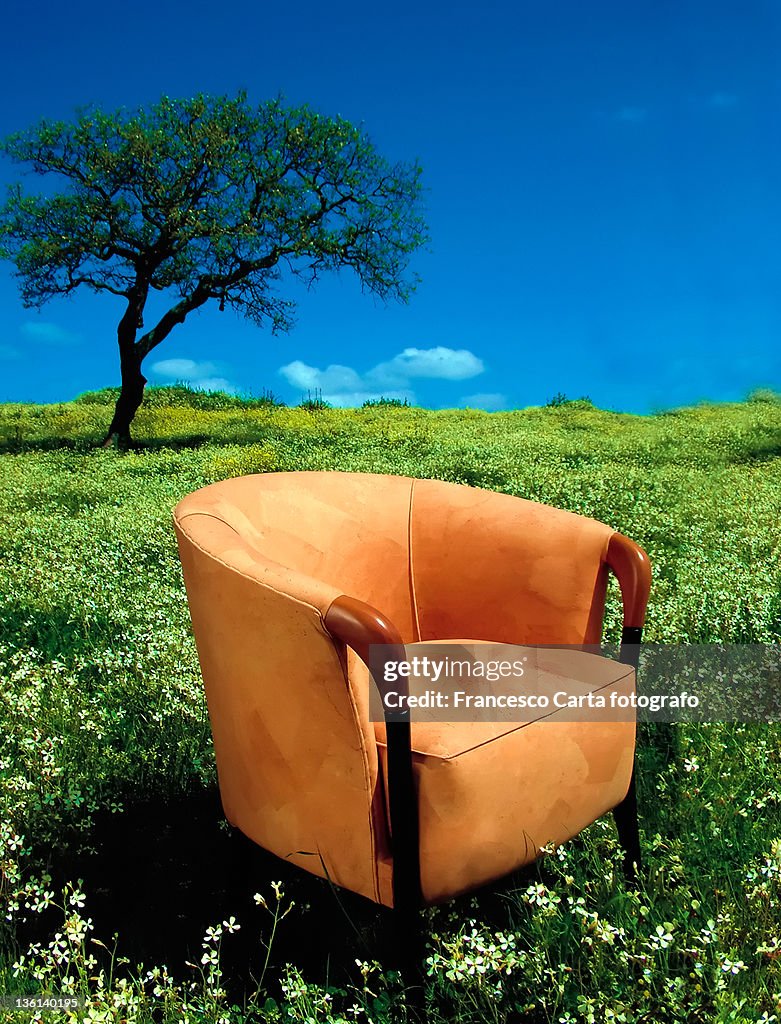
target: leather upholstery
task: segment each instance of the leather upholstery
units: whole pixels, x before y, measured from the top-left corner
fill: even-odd
[[[370,722],[368,670],[354,652],[330,636],[323,620],[333,600],[344,594],[360,598],[390,618],[407,644],[447,640],[577,644],[598,642],[604,610],[607,547],[614,530],[593,520],[513,497],[436,481],[346,473],[281,473],[236,478],[206,487],[185,498],[175,509],[175,524],[214,738],[220,788],[226,817],[259,845],[312,872],[381,903],[392,906],[390,841],[384,780],[384,725]],[[412,736],[419,805],[422,888],[426,902],[440,901],[494,879],[535,858],[542,844],[564,841],[621,801],[629,786],[634,754],[634,722],[564,721],[556,716],[522,723],[414,723]],[[578,652],[559,652],[570,659],[555,670],[581,678],[586,689],[611,685],[628,694],[634,687],[633,669]]]

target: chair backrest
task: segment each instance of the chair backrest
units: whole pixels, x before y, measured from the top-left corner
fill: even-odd
[[[351,594],[386,612],[406,640],[415,640],[409,574],[409,515],[411,480],[403,477],[350,473],[300,472],[253,475],[226,480],[202,489],[184,499],[180,507],[190,512],[197,510],[220,519],[235,530],[264,563],[278,565],[329,584],[344,594]]]
[[[599,644],[604,614],[607,574],[605,558],[613,529],[592,519],[513,496],[432,480],[418,480],[413,483],[411,522],[411,562],[417,629],[421,640],[455,637],[519,644]]]

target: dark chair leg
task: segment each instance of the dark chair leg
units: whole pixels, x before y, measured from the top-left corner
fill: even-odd
[[[621,845],[624,851],[624,871],[628,880],[634,881],[641,866],[641,858],[635,780],[635,775],[633,771],[627,794],[620,804],[616,806],[613,812]]]
[[[629,787],[626,795],[613,811],[620,842],[624,852],[623,868],[627,881],[634,882],[641,867],[641,859],[635,777],[636,772],[633,766]],[[640,647],[642,636],[642,626],[625,625],[622,632],[619,661],[632,666],[636,673],[639,667]],[[650,578],[647,557],[640,551],[645,568],[646,577],[645,597],[646,601]],[[639,572],[639,563],[634,567]],[[622,595],[624,585],[622,581]]]
[[[400,972],[406,991],[406,1003],[410,1021],[426,1022],[425,1005],[425,970],[424,955],[425,949],[422,930],[422,917],[420,911],[412,906],[398,908],[392,912],[393,924],[393,961],[392,966]]]

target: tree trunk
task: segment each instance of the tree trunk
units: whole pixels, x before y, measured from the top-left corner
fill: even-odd
[[[121,356],[121,385],[120,394],[116,404],[114,414],[103,447],[108,447],[114,443],[119,447],[126,448],[131,444],[130,426],[135,415],[142,402],[144,390],[147,380],[142,374],[140,361],[134,352],[130,354]]]
[[[143,283],[137,285],[128,296],[128,306],[118,326],[117,334],[120,356],[121,386],[113,417],[103,447],[109,447],[113,444],[126,449],[131,444],[130,426],[135,415],[142,402],[144,390],[147,381],[140,371],[143,356],[135,342],[138,326],[141,324],[148,286]]]

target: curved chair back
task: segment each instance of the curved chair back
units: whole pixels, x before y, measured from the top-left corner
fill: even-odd
[[[411,570],[419,640],[464,637],[516,644],[598,644],[601,639],[607,579],[606,553],[614,530],[595,520],[513,496],[431,480],[413,481],[411,524]]]

